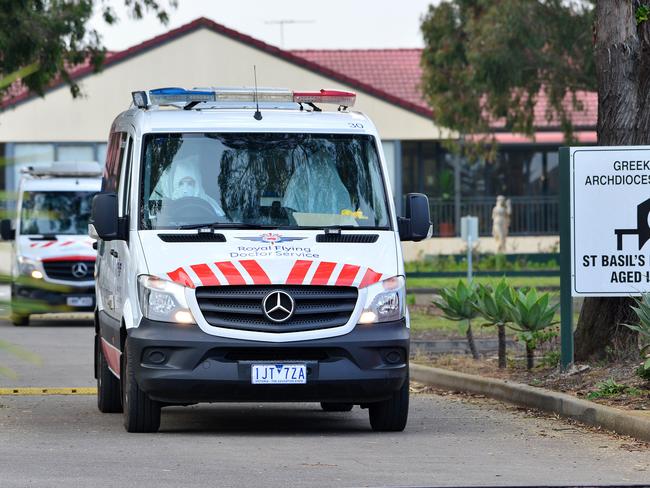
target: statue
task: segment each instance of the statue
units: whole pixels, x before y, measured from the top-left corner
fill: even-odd
[[[497,245],[497,253],[505,253],[506,249],[506,242],[510,223],[511,209],[511,202],[502,195],[497,196],[496,204],[492,211],[492,218],[493,222],[492,233]]]

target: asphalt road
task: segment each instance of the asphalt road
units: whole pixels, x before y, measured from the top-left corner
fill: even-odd
[[[493,402],[414,393],[407,431],[397,434],[378,434],[370,432],[367,412],[356,407],[351,413],[324,413],[314,404],[241,404],[218,404],[164,409],[160,434],[126,434],[120,414],[99,414],[93,396],[0,396],[0,487],[62,486],[71,487],[136,486],[140,487],[215,486],[464,486],[650,483],[650,450],[644,445],[574,426],[556,418],[541,417]],[[66,321],[41,321],[27,328],[17,328],[0,321],[0,339],[41,356],[42,365],[35,365],[5,350],[0,353],[0,366],[12,369],[18,378],[0,377],[0,386],[78,387],[92,385],[92,325]]]

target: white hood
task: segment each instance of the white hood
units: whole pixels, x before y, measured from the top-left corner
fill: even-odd
[[[94,260],[96,255],[96,251],[92,247],[94,241],[86,235],[57,235],[57,240],[42,240],[33,237],[20,235],[17,241],[17,254],[30,259],[42,261],[49,259],[70,257],[70,258]]]
[[[316,236],[323,231],[305,230],[268,231],[226,229],[218,232],[226,236],[226,242],[163,242],[158,234],[179,234],[173,231],[143,231],[139,233],[150,274],[169,279],[190,287],[205,285],[289,284],[353,286],[360,288],[399,274],[395,233],[390,231],[343,231],[344,235],[349,234],[378,236],[376,242],[358,243],[334,243],[316,242]]]

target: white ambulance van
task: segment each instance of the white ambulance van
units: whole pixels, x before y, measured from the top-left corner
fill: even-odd
[[[102,193],[94,197],[89,234],[98,240],[95,374],[98,386],[98,408],[103,412],[122,412],[128,432],[154,432],[160,427],[161,407],[206,402],[319,402],[326,411],[348,411],[355,405],[368,409],[372,429],[379,431],[402,431],[407,423],[409,392],[409,326],[400,240],[422,240],[430,231],[428,199],[422,194],[406,196],[404,217],[396,217],[379,137],[373,123],[361,113],[350,111],[356,95],[339,91],[295,92],[277,89],[192,89],[168,88],[133,93],[133,106],[115,119],[111,128]],[[321,107],[333,104],[335,110],[323,111]]]
[[[96,162],[83,163],[59,163],[55,166],[43,168],[29,168],[23,171],[18,187],[17,214],[15,225],[10,219],[2,220],[0,229],[2,238],[12,242],[11,275],[11,320],[15,326],[28,326],[30,314],[54,312],[91,312],[95,309],[94,272],[96,252],[93,248],[94,241],[88,237],[87,230],[93,197],[100,189],[102,171]]]

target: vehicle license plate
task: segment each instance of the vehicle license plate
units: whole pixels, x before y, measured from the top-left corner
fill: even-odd
[[[77,307],[91,307],[93,304],[93,297],[89,296],[83,296],[79,297],[67,297],[67,305]]]
[[[251,378],[252,384],[306,384],[306,364],[253,364],[251,371]]]

